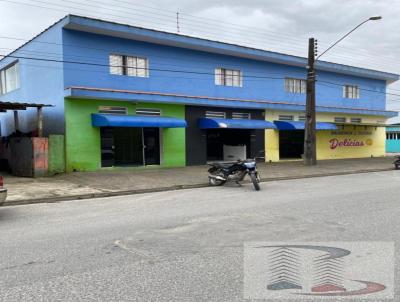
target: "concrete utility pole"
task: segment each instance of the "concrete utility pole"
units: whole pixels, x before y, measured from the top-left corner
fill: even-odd
[[[309,39],[308,57],[307,74],[307,85],[306,108],[305,136],[304,143],[304,161],[305,165],[317,165],[316,154],[316,107],[315,84],[316,80],[315,63],[319,58],[339,43],[357,29],[369,21],[374,21],[381,20],[382,16],[373,16],[362,22],[348,32],[319,55],[317,56],[316,46],[318,42],[313,38]]]
[[[315,68],[314,68],[316,52],[316,41],[313,37],[309,39],[308,60],[307,70],[306,109],[305,136],[304,145],[304,163],[307,165],[316,165],[317,162],[316,157],[316,126],[315,93]]]

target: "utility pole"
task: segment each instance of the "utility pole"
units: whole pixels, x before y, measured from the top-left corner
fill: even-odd
[[[305,130],[304,151],[304,163],[309,166],[317,164],[316,153],[316,108],[315,85],[316,77],[315,70],[316,42],[315,38],[310,38],[309,41],[308,57],[307,74],[306,114]]]
[[[319,60],[319,58],[364,24],[370,21],[382,20],[382,16],[374,16],[365,20],[348,32],[319,55],[317,55],[317,41],[313,38],[309,39],[308,59],[307,74],[307,88],[306,111],[305,133],[304,146],[304,163],[309,166],[317,164],[316,155],[316,108],[315,85],[316,81],[315,62]]]
[[[177,32],[179,35],[180,31],[180,25],[179,12],[176,12],[176,24]]]

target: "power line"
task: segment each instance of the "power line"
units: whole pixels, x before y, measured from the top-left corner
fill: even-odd
[[[343,55],[336,54],[335,56],[340,56],[343,58],[350,60],[354,60],[355,59],[351,57],[347,57]],[[48,4],[50,3],[38,0],[32,0],[35,1],[43,3]],[[69,0],[68,0],[68,2],[75,3],[79,5],[84,5],[79,3]],[[97,3],[101,3],[106,4],[104,3],[99,1],[91,0],[86,0],[88,1],[92,1]],[[224,24],[227,22],[222,22],[215,20],[213,21],[217,22]],[[254,34],[253,32],[251,33],[246,33],[246,37],[248,38],[249,34]],[[258,40],[254,43],[258,45],[260,42],[259,38]],[[22,3],[18,2],[18,4],[20,4],[31,5],[27,3]],[[393,62],[392,59],[385,58],[385,60],[390,60],[388,61]],[[282,42],[282,37],[280,37],[278,42]],[[218,33],[213,32],[212,35],[216,35]],[[73,7],[73,9],[81,9],[79,8]],[[116,15],[112,15],[115,16],[121,17],[122,16]],[[201,30],[205,31],[204,30],[203,25]],[[293,42],[291,45],[292,49],[293,47]],[[47,9],[53,9],[48,7],[47,7]],[[244,41],[240,41],[239,44],[243,42]],[[299,41],[299,39],[297,38],[295,39]],[[380,55],[380,57],[382,61],[382,57]],[[51,4],[52,5],[58,5],[56,4]],[[361,55],[364,56],[369,56],[367,55]],[[375,58],[371,56],[368,57],[371,57],[375,59]],[[5,1],[9,1],[7,0],[2,0]],[[382,63],[380,60],[379,63]],[[152,14],[156,14],[154,13],[152,12]],[[277,38],[273,38],[271,39],[275,39]],[[86,7],[87,5],[87,4],[85,5]],[[126,8],[126,6],[123,7]],[[198,28],[195,29],[198,30]],[[266,33],[262,34],[265,35],[265,34]],[[233,34],[229,35],[232,36],[232,35]],[[269,41],[268,41],[269,43],[271,42]],[[371,62],[371,60],[368,61]],[[122,2],[124,1],[119,1]],[[213,19],[208,19],[211,20]],[[280,47],[282,46],[277,46]]]
[[[49,59],[30,57],[22,56],[4,55],[0,55],[0,56],[5,57],[20,59],[32,60],[59,63],[75,64],[91,66],[102,67],[108,67],[106,68],[115,67],[126,67],[126,66],[95,63],[87,62],[83,62],[64,60]],[[181,73],[195,74],[202,75],[211,75],[215,76],[215,73],[207,72],[200,72],[188,70],[161,69],[157,68],[142,68],[136,67],[133,69],[143,69],[162,72]],[[286,79],[283,77],[260,76],[250,75],[243,75],[243,77],[257,78],[262,79]]]

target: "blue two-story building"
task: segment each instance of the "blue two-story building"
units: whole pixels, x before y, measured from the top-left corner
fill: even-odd
[[[17,101],[46,103],[54,106],[44,112],[44,134],[61,134],[65,136],[66,171],[81,170],[95,170],[102,167],[132,165],[149,165],[178,166],[203,164],[211,160],[226,160],[253,156],[264,149],[267,161],[276,161],[288,158],[301,158],[303,151],[305,108],[306,64],[305,58],[241,46],[72,15],[68,15],[0,61],[1,89],[0,101]],[[325,62],[317,62],[317,155],[319,159],[385,156],[385,120],[398,114],[386,110],[386,85],[399,79],[396,74]],[[27,110],[19,115],[20,130],[27,133],[35,127],[36,112]],[[1,117],[1,136],[8,136],[15,131],[11,113]]]

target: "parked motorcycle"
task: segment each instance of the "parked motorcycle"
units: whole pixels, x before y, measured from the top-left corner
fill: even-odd
[[[396,156],[396,159],[394,163],[396,171],[397,170],[399,170],[400,168],[400,156]]]
[[[251,160],[239,160],[233,163],[216,163],[208,164],[212,167],[208,170],[209,174],[209,183],[214,186],[219,186],[223,185],[228,181],[233,181],[239,184],[248,174],[254,186],[255,190],[260,190],[259,181],[260,183],[260,176],[257,170],[256,162],[255,158]]]

